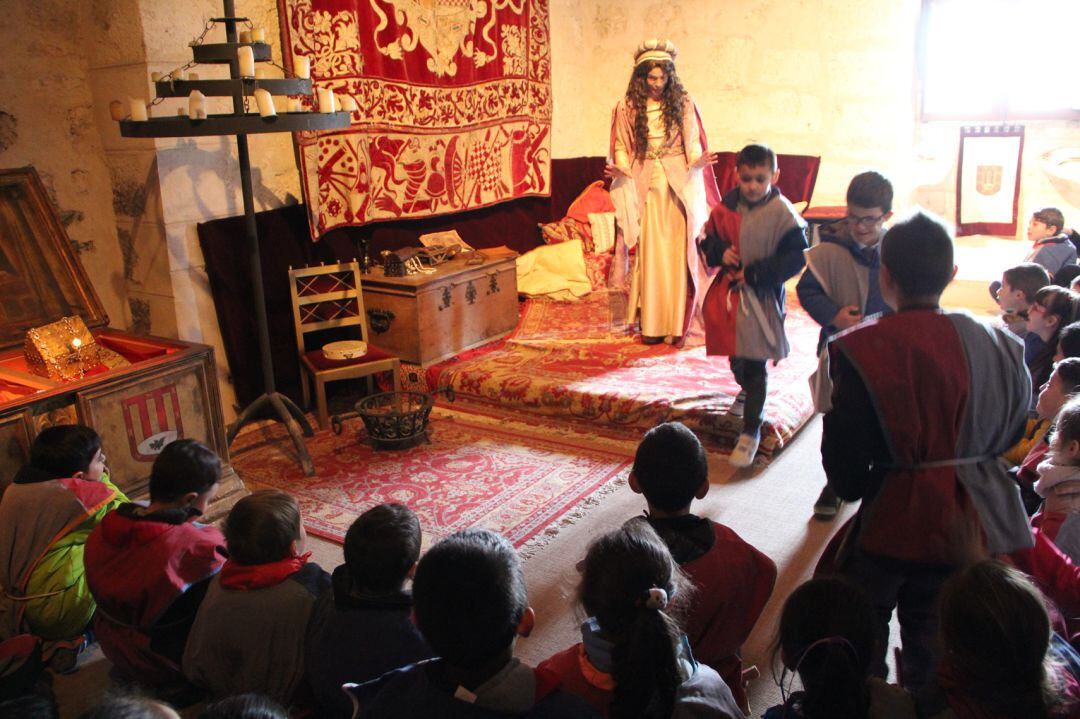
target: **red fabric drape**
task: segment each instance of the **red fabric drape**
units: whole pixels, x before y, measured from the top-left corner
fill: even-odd
[[[308,56],[314,84],[354,98],[359,107],[348,130],[296,134],[313,238],[336,227],[457,212],[521,197],[550,194],[550,159],[551,99],[547,0],[495,0],[485,3],[441,0],[421,4],[412,0],[279,0],[286,63],[291,67],[293,56]]]

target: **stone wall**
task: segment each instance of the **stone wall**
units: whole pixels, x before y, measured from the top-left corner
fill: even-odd
[[[813,204],[842,204],[850,176],[869,167],[885,171],[896,184],[898,210],[917,202],[952,220],[955,214],[955,187],[960,123],[918,122],[915,50],[919,0],[829,0],[807,3],[785,0],[661,2],[657,0],[551,0],[554,109],[553,156],[606,155],[611,109],[625,91],[636,45],[648,37],[668,37],[679,46],[678,74],[699,105],[712,149],[735,150],[748,142],[763,141],[783,153],[821,155],[822,161]],[[1042,166],[1042,155],[1055,148],[1080,146],[1080,122],[1026,122],[1018,236],[1023,237],[1027,214],[1040,205],[1057,205],[1080,226],[1080,187],[1051,179]]]
[[[125,244],[119,241],[109,174],[95,120],[95,101],[89,81],[90,54],[110,29],[108,22],[89,4],[50,0],[36,1],[4,2],[0,36],[4,60],[0,65],[0,168],[34,165],[114,326],[125,327],[129,322],[125,272],[130,256]]]

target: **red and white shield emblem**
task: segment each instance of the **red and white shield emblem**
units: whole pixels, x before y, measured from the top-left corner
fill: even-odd
[[[169,385],[162,388],[128,398],[122,401],[122,409],[132,457],[138,461],[151,462],[170,442],[183,437],[182,416],[176,386]]]
[[[976,171],[976,190],[981,194],[987,196],[992,196],[996,194],[1001,190],[1001,186],[1003,171],[1003,167],[999,165],[978,165]]]

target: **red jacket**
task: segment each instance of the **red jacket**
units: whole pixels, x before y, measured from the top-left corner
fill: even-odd
[[[182,680],[179,664],[183,646],[207,581],[217,573],[225,560],[224,537],[218,529],[186,521],[186,514],[179,510],[141,516],[136,513],[136,505],[125,505],[108,514],[88,538],[85,556],[87,581],[97,603],[94,630],[105,654],[122,673],[150,684],[162,684]]]

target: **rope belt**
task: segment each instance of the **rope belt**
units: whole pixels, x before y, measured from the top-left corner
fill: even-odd
[[[886,469],[907,471],[979,464],[986,461],[997,460],[996,455],[988,455],[975,456],[932,461],[913,464],[905,464],[883,463],[879,466]]]

